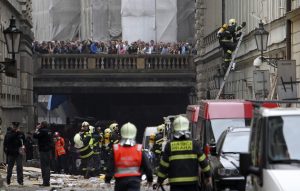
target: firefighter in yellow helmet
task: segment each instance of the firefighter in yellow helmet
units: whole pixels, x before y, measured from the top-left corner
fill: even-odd
[[[86,179],[90,177],[92,175],[94,167],[93,166],[93,144],[92,137],[90,131],[90,126],[88,122],[84,121],[81,126],[81,129],[79,133],[75,135],[74,140],[76,149],[77,148],[78,149],[81,161],[81,164],[80,169],[82,174]]]
[[[242,25],[238,26],[237,25],[236,19],[230,19],[228,23],[223,24],[222,26],[217,33],[217,36],[219,40],[220,45],[223,49],[224,53],[224,58],[222,65],[223,74],[225,74],[230,64],[232,57],[232,55],[236,48],[238,40],[241,35],[241,29],[246,26],[246,22],[243,22]]]
[[[113,143],[111,139],[112,133],[111,129],[110,128],[106,128],[104,131],[104,141],[102,147],[102,155],[104,164],[103,165],[103,170],[106,171],[107,169],[107,165],[108,159],[112,152],[112,147]]]
[[[137,129],[134,124],[128,122],[122,126],[121,131],[121,138],[120,143],[113,145],[113,153],[109,161],[108,170],[105,177],[105,181],[110,188],[110,182],[113,176],[116,179],[115,184],[115,191],[134,191],[132,190],[139,191],[140,189],[142,171],[146,174],[148,186],[151,186],[153,179],[152,171],[151,166],[145,154],[142,150],[142,144],[136,144],[135,137],[136,139]]]
[[[111,139],[113,143],[114,144],[118,143],[121,137],[120,138],[119,127],[118,123],[112,123],[109,127],[109,128],[111,131]]]
[[[154,154],[154,165],[155,169],[157,169],[159,164],[160,159],[162,152],[162,145],[164,141],[164,134],[165,128],[165,124],[160,124],[162,125],[157,126],[157,133],[155,135],[154,144],[152,150],[152,151]]]
[[[211,172],[210,167],[205,154],[201,150],[200,145],[195,141],[191,139],[191,134],[189,130],[189,122],[187,118],[182,116],[177,116],[173,122],[174,131],[173,135],[174,139],[166,144],[162,157],[160,161],[159,169],[158,174],[158,185],[161,185],[165,179],[169,178],[170,187],[170,191],[175,191],[198,190],[198,170],[200,165],[205,178],[205,185],[211,187]]]

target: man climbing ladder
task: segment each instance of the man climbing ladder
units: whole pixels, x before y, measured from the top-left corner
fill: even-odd
[[[234,19],[230,19],[229,21],[229,25],[225,24],[220,28],[217,35],[219,39],[220,44],[223,49],[224,53],[224,60],[222,64],[222,73],[224,74],[224,78],[221,84],[220,89],[217,95],[216,99],[219,99],[225,85],[227,79],[230,72],[230,70],[234,70],[235,66],[234,60],[235,60],[239,48],[244,35],[243,31],[242,30],[245,25],[246,27],[246,22],[243,22],[241,26],[236,26],[236,20]]]
[[[217,33],[217,36],[219,40],[220,46],[223,48],[224,54],[222,66],[223,75],[226,72],[232,59],[232,55],[235,50],[237,47],[238,42],[241,37],[242,33],[242,31],[241,29],[246,26],[246,22],[243,22],[242,25],[238,26],[237,27],[237,23],[235,19],[230,19],[228,24],[223,24],[223,26],[221,27]]]

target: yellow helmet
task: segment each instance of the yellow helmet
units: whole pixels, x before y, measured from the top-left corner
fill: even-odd
[[[177,116],[173,122],[174,131],[176,132],[183,131],[188,131],[189,129],[189,121],[186,117],[180,116],[178,116],[178,118]]]
[[[163,132],[165,128],[165,124],[160,124],[162,125],[157,126],[157,130],[160,134],[161,133]]]
[[[89,126],[89,123],[86,121],[84,121],[81,126],[84,127]]]
[[[109,127],[111,130],[113,132],[118,130],[118,123],[112,123]]]
[[[233,19],[229,19],[229,26],[236,25],[237,24],[236,20],[232,18]]]
[[[107,134],[111,134],[111,132],[112,132],[110,128],[106,128],[104,131],[105,136]]]
[[[135,139],[137,133],[137,129],[135,125],[129,122],[125,124],[121,127],[121,137],[124,139]]]

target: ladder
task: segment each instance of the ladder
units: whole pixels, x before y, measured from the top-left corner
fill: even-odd
[[[216,97],[216,99],[219,99],[224,88],[225,84],[227,80],[232,67],[236,57],[241,43],[244,35],[244,31],[242,31],[242,33],[239,39],[238,43],[234,52],[232,56],[231,63],[230,61],[229,67],[228,67],[223,79],[222,84],[221,82],[220,88]]]

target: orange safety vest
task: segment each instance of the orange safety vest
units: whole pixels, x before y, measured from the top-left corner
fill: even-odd
[[[56,156],[60,156],[66,153],[65,151],[64,144],[64,139],[62,137],[58,137],[60,138],[55,142],[55,152]]]
[[[115,174],[115,178],[129,177],[134,176],[141,176],[141,171],[140,169],[142,161],[142,145],[138,144],[134,146],[130,146],[126,147],[127,146],[122,146],[119,144],[114,144],[113,147],[114,152]]]

